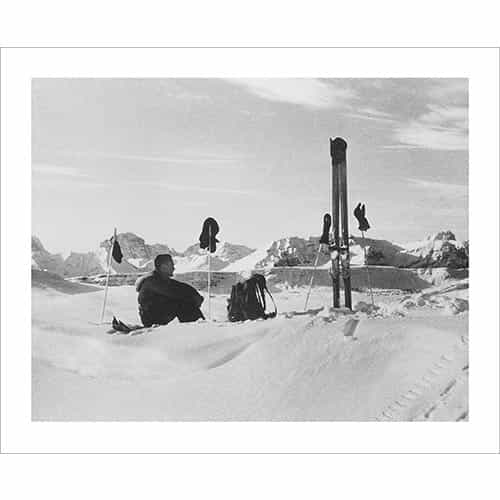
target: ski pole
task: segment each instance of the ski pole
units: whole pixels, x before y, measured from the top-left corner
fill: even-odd
[[[111,257],[113,249],[114,244],[116,240],[117,234],[117,230],[115,227],[113,237],[111,240],[111,245],[108,253],[107,264],[107,271],[105,288],[105,292],[101,316],[100,324],[104,323],[103,322],[105,311],[106,304],[107,300],[109,281],[110,272],[111,264]]]
[[[211,250],[210,245],[211,247],[211,229],[210,225],[208,229],[209,235],[209,244],[207,249],[208,251],[208,276],[207,280],[208,280],[207,286],[208,290],[208,317],[211,322],[211,298],[210,294],[211,290],[211,253],[210,255]]]
[[[315,271],[319,261],[319,258],[321,250],[321,242],[319,245],[317,254],[315,259],[313,272],[310,279],[309,288],[306,298],[304,310],[305,312],[307,309],[308,303],[312,289],[313,285]]]
[[[368,285],[369,285],[372,306],[374,305],[373,290],[372,291],[371,279],[369,270],[367,262],[367,258],[365,240],[364,231],[361,231],[363,243],[364,258],[365,264],[365,268],[367,272]]]

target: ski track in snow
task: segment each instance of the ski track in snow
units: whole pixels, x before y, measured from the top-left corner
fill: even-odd
[[[423,374],[413,385],[409,390],[404,393],[374,418],[378,421],[439,420],[439,414],[443,407],[450,406],[454,403],[455,396],[461,397],[460,391],[467,390],[468,380],[468,336],[464,335],[456,344],[453,350],[441,355]],[[454,420],[459,421],[468,420],[468,411],[457,405]],[[446,420],[449,420],[449,412],[446,412]],[[420,400],[419,405],[415,404],[416,400]]]

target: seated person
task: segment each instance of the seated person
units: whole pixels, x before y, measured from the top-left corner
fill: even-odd
[[[204,298],[191,286],[173,279],[174,265],[173,258],[168,254],[161,254],[156,257],[154,262],[155,270],[137,280],[136,289],[138,293],[139,313],[144,326],[149,327],[155,324],[167,324],[177,317],[180,322],[192,322],[204,317],[200,309]]]

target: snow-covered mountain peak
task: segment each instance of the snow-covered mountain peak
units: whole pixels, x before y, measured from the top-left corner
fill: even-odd
[[[455,235],[452,231],[448,230],[446,231],[441,231],[437,233],[431,235],[427,238],[428,240],[437,241],[456,241],[456,239]]]
[[[224,269],[229,265],[234,262],[244,258],[256,250],[243,245],[234,244],[226,241],[220,241],[217,245],[215,252],[211,254],[211,269],[216,270]],[[206,250],[200,248],[199,243],[195,243],[187,248],[182,254],[174,257],[176,272],[184,272],[196,270],[204,270],[208,268],[208,254]]]
[[[459,242],[452,231],[441,231],[416,242],[401,244],[379,239],[352,237],[350,243],[351,264],[354,268],[365,264],[406,268],[427,268],[431,267],[468,268],[468,242]],[[313,266],[318,256],[319,237],[304,238],[296,236],[288,236],[273,241],[257,249],[224,241],[218,243],[216,251],[211,256],[211,270],[238,271],[275,267]],[[158,254],[169,253],[174,257],[176,273],[180,273],[208,269],[208,255],[206,250],[200,249],[199,243],[192,244],[181,254],[165,244],[148,244],[142,237],[130,232],[117,234],[124,258],[121,265],[112,260],[112,273],[140,273],[152,270],[154,259]],[[110,239],[102,241],[96,251],[84,253],[72,252],[65,260],[59,255],[53,255],[46,251],[38,237],[32,236],[32,267],[55,272],[63,276],[73,276],[97,274],[106,272],[108,253],[111,245]],[[329,266],[330,256],[324,245],[320,252],[317,263],[319,267]]]

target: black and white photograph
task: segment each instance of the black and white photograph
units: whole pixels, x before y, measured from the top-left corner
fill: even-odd
[[[31,418],[33,422],[212,422],[451,422],[461,426],[469,420],[469,86],[468,78],[338,78],[320,77],[161,78],[39,77],[31,79]]]
[[[200,2],[76,2],[3,1],[0,24],[0,497],[59,500],[99,498],[248,499],[468,499],[498,491],[498,455],[500,451],[500,236],[500,54],[497,17],[493,3],[422,2],[412,5],[394,0],[337,2]]]

